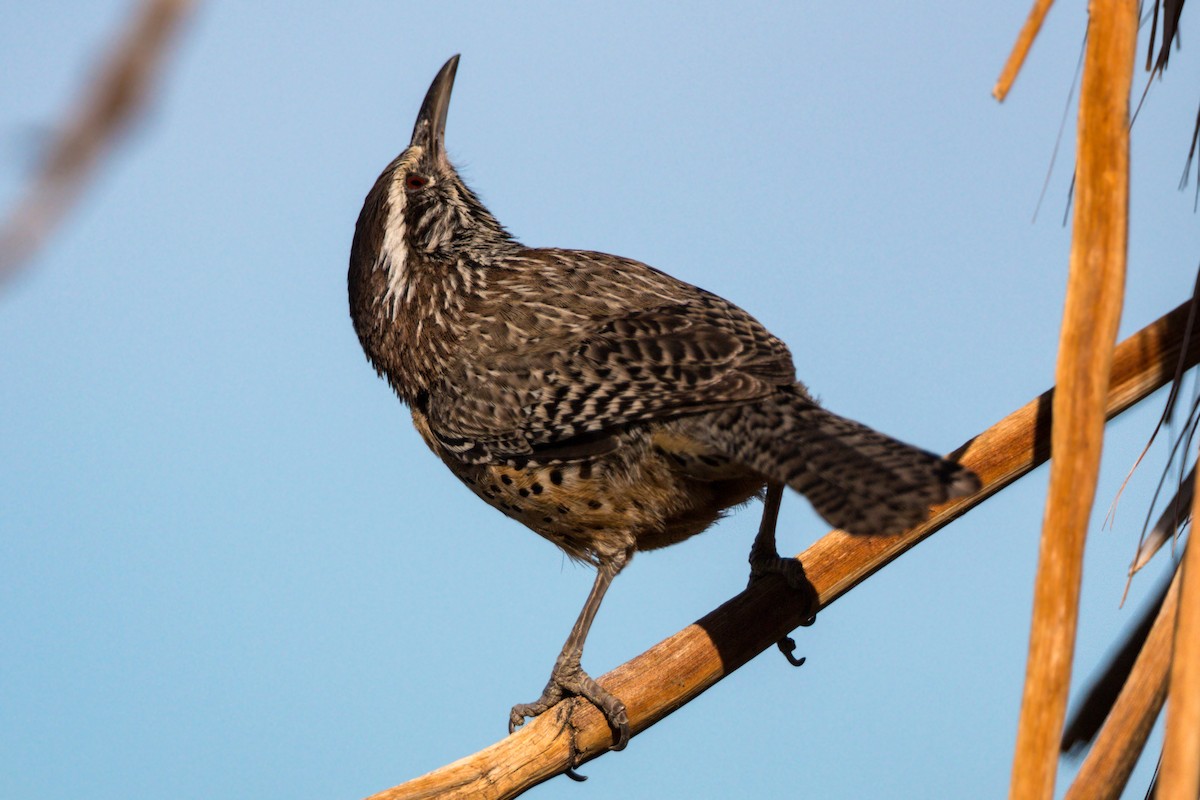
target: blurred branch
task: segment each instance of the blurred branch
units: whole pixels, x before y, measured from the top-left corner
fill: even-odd
[[[1106,656],[1106,666],[1092,677],[1087,688],[1075,702],[1075,708],[1063,733],[1060,748],[1062,752],[1081,757],[1086,753],[1112,711],[1120,693],[1127,683],[1154,625],[1160,616],[1165,598],[1172,583],[1168,578],[1142,611],[1137,622],[1123,634],[1123,642]]]
[[[1129,106],[1138,18],[1136,0],[1092,0],[1080,100],[1076,206],[1067,290],[1056,375],[1052,447],[1059,456],[1052,463],[1035,586],[1029,652],[1009,797],[1023,799],[1052,798],[1073,659],[1084,548],[1099,469],[1111,359],[1123,302],[1128,226]]]
[[[1011,88],[1020,70],[1054,0],[1036,0],[1020,32],[1008,59],[993,89],[993,95],[999,102],[1003,102]]]
[[[626,703],[635,735],[699,695],[805,621],[806,603],[781,580],[764,579],[690,626],[600,678],[602,684]],[[1050,455],[1049,429],[1053,394],[1050,390],[971,439],[957,452],[962,462],[977,472],[985,486],[975,495],[939,509],[927,523],[901,535],[883,537],[854,537],[838,530],[825,535],[799,556],[824,608],[911,547],[1044,462]],[[373,796],[371,800],[440,797],[510,798],[584,761],[603,755],[611,744],[611,731],[601,714],[589,704],[568,699],[498,743],[428,774]],[[1169,382],[1181,357],[1190,366],[1200,361],[1200,344],[1184,337],[1191,303],[1185,304],[1125,340],[1115,349],[1105,411],[1110,419]]]
[[[1065,800],[1116,800],[1122,793],[1166,698],[1168,669],[1179,595],[1179,575],[1177,571],[1130,672],[1077,776],[1065,795]]]
[[[161,74],[163,57],[194,0],[146,0],[131,20],[123,36],[105,60],[68,121],[52,143],[38,172],[31,180],[26,193],[0,227],[0,286],[12,279],[21,266],[29,260],[78,197],[100,161],[145,108],[154,80]]]

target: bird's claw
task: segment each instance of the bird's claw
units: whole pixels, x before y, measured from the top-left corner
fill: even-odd
[[[514,705],[510,713],[509,726],[510,734],[523,725],[526,720],[540,715],[568,696],[580,697],[592,703],[603,713],[614,734],[614,741],[611,749],[617,751],[624,749],[630,738],[628,714],[624,703],[602,687],[575,663],[559,663],[556,667],[541,696],[535,702]],[[570,776],[576,781],[584,778],[576,773]]]
[[[777,647],[789,662],[796,667],[802,666],[806,662],[806,657],[797,657],[793,654],[796,648],[796,642],[790,636],[786,636],[777,641]]]
[[[795,558],[784,558],[775,553],[763,554],[752,550],[749,586],[768,575],[775,574],[782,576],[791,588],[803,594],[807,598],[808,608],[804,618],[799,624],[804,627],[810,626],[816,622],[816,612],[819,607],[819,599],[814,588],[807,578],[801,562]],[[777,647],[791,665],[799,667],[805,662],[805,658],[793,655],[796,648],[795,641],[788,635],[777,641]]]
[[[547,685],[540,698],[532,703],[515,704],[511,709],[508,728],[510,736],[518,728],[523,726],[526,720],[538,716],[559,702],[565,696],[562,688],[552,679]]]

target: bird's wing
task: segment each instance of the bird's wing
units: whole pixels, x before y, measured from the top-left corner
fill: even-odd
[[[543,340],[455,370],[431,396],[428,414],[432,433],[448,451],[467,462],[482,463],[517,459],[570,460],[602,452],[616,445],[616,439],[629,425],[751,402],[796,383],[791,356],[785,345],[746,312],[716,296],[696,289],[696,296],[688,303],[663,305],[594,321],[565,340]]]

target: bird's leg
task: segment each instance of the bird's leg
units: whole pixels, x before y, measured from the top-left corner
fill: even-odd
[[[510,734],[527,719],[540,715],[566,696],[578,696],[590,701],[602,711],[614,733],[613,751],[624,749],[630,737],[628,717],[625,706],[621,701],[602,687],[581,668],[580,662],[585,640],[604,596],[613,579],[629,560],[630,552],[622,552],[618,557],[602,561],[598,565],[596,579],[582,610],[555,664],[549,681],[540,698],[532,703],[515,705],[510,714],[509,728]]]
[[[751,567],[749,585],[769,574],[780,574],[792,588],[805,593],[814,611],[803,624],[808,625],[815,621],[815,610],[817,606],[817,598],[799,559],[781,557],[777,550],[775,532],[783,491],[783,483],[769,482],[767,486],[761,523],[750,552],[749,560]],[[779,648],[792,665],[801,666],[805,659],[793,656],[796,645],[791,637],[785,636],[776,643]]]
[[[800,590],[812,590],[799,558],[782,558],[777,551],[775,531],[783,492],[783,484],[770,481],[767,485],[764,501],[763,514],[759,529],[750,551],[749,560],[751,566],[750,583],[770,574],[781,574],[792,588]]]

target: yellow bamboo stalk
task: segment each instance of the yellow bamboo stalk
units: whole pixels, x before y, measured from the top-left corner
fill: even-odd
[[[1011,88],[1022,66],[1046,16],[1054,0],[1035,0],[1033,5],[1007,61],[993,89],[993,95],[999,102],[1003,102]]]
[[[1012,800],[1052,798],[1074,649],[1084,546],[1099,467],[1104,423],[1104,400],[1109,382],[1112,351],[1122,306],[1128,226],[1128,112],[1137,24],[1137,0],[1092,0],[1082,83],[1079,118],[1076,203],[1066,303],[1060,340],[1052,440],[1054,453],[1035,584],[1030,645],[1010,791]]]
[[[806,609],[782,580],[764,579],[709,614],[598,680],[625,702],[635,736],[690,701],[779,640],[803,621]],[[1050,457],[1052,389],[1007,416],[960,447],[961,461],[978,473],[984,486],[976,495],[938,509],[929,522],[907,533],[886,537],[856,537],[836,530],[821,538],[799,556],[823,608],[929,535],[1038,466]],[[565,701],[506,738],[474,754],[373,796],[371,800],[407,800],[415,798],[511,798],[581,762],[606,753],[612,736],[606,721],[590,704]],[[1183,342],[1191,303],[1186,303],[1120,343],[1114,354],[1106,411],[1111,419],[1170,381],[1180,360],[1189,367],[1200,361],[1200,341]]]
[[[1065,796],[1065,800],[1118,800],[1143,749],[1150,732],[1166,698],[1172,636],[1174,632],[1179,593],[1179,575],[1178,570],[1156,618],[1128,677],[1071,786]]]
[[[1182,573],[1179,615],[1175,631],[1165,737],[1157,793],[1159,800],[1196,799],[1200,794],[1200,547],[1190,546],[1196,527],[1197,513],[1200,509],[1200,492],[1193,503],[1193,534],[1185,551],[1180,569]]]

